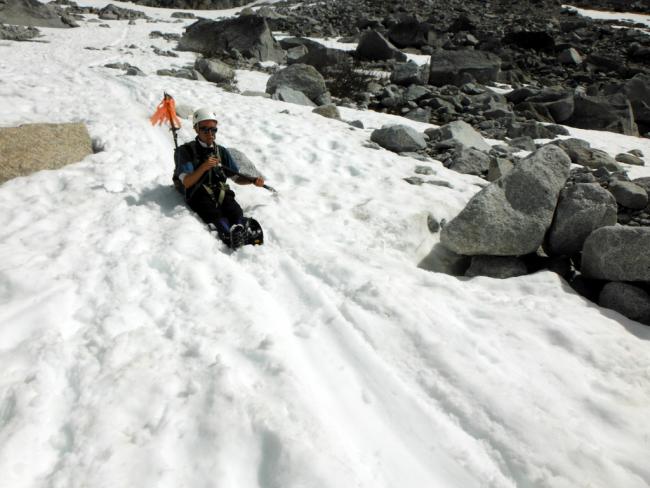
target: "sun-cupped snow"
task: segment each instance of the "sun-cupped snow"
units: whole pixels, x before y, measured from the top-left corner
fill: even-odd
[[[71,30],[42,29],[44,42],[0,43],[0,127],[39,122],[83,121],[101,151],[65,168],[12,179],[0,188],[0,487],[125,487],[326,488],[613,487],[639,488],[650,486],[648,407],[650,400],[650,329],[582,299],[550,271],[506,280],[457,278],[420,269],[417,265],[438,239],[427,229],[427,216],[450,220],[483,185],[483,180],[449,171],[436,161],[426,163],[370,146],[370,132],[386,123],[404,123],[421,130],[431,126],[388,115],[342,108],[343,119],[364,121],[365,130],[311,113],[311,108],[226,92],[209,83],[157,76],[155,70],[192,63],[195,54],[182,51],[173,59],[153,55],[151,46],[171,49],[169,42],[147,37],[152,30],[181,33],[187,23],[105,22],[110,28],[87,22]],[[211,106],[219,115],[218,143],[244,152],[279,192],[278,197],[260,188],[233,186],[245,211],[264,225],[266,244],[230,252],[185,205],[171,185],[173,142],[168,128],[152,127],[148,119],[166,91],[185,107]],[[569,129],[612,153],[637,148],[650,155],[648,139]],[[422,163],[451,186],[413,186],[404,181]],[[238,72],[239,89],[263,90],[265,75]],[[147,76],[129,76],[103,65],[123,61],[139,67]],[[120,4],[166,20],[170,11]],[[179,140],[192,139],[191,122],[184,118]]]

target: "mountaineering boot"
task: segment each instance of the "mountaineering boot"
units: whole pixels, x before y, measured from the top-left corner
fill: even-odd
[[[248,217],[247,219],[245,216],[243,224],[246,230],[246,244],[257,245],[263,244],[264,238],[262,229],[259,223],[255,219]]]
[[[246,230],[243,225],[239,224],[234,224],[230,229],[230,246],[232,249],[236,249],[246,244]]]

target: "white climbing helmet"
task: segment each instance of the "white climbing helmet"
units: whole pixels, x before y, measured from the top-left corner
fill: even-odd
[[[208,108],[203,107],[196,110],[193,114],[193,126],[196,127],[198,123],[207,120],[214,120],[215,122],[218,120],[215,112]]]

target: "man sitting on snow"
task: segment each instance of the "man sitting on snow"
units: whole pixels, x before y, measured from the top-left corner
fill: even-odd
[[[185,195],[186,202],[200,217],[204,222],[215,225],[220,238],[233,249],[246,243],[247,233],[242,209],[235,199],[235,194],[226,183],[227,177],[231,177],[236,183],[243,185],[253,183],[257,186],[264,186],[264,178],[258,177],[254,181],[235,175],[239,172],[239,168],[226,148],[215,143],[218,121],[215,113],[207,108],[200,108],[193,113],[193,127],[197,134],[196,139],[178,147],[175,152],[175,169],[173,179],[176,188]]]

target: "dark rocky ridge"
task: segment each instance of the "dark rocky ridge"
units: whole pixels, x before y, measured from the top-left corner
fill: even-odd
[[[145,6],[179,9],[206,10],[226,9],[243,6],[250,2],[250,0],[131,0],[133,3]]]
[[[650,13],[650,0],[572,0],[571,4],[581,8],[607,11],[622,12],[633,12],[645,14]]]

